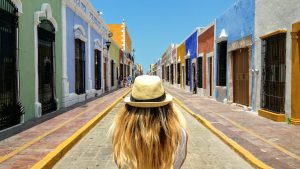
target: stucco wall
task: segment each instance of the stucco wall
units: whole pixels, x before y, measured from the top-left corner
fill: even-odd
[[[19,50],[20,88],[20,100],[25,109],[25,113],[24,120],[26,121],[35,118],[35,105],[34,107],[35,99],[35,53],[34,46],[35,48],[34,39],[34,13],[41,10],[42,3],[47,3],[51,5],[52,15],[55,19],[58,25],[58,29],[55,34],[55,68],[56,73],[55,82],[56,96],[59,102],[58,107],[61,107],[62,95],[62,54],[61,31],[61,1],[57,0],[28,0],[26,1],[22,1],[23,11],[19,18]]]
[[[198,36],[198,54],[204,53],[203,54],[203,89],[206,89],[206,77],[207,73],[206,72],[206,68],[207,54],[211,52],[213,52],[214,48],[214,25],[210,27],[205,31]]]
[[[90,33],[90,45],[91,43],[90,51],[91,55],[90,60],[91,65],[90,66],[91,72],[92,88],[93,90],[95,87],[95,40],[98,39],[99,39],[102,44],[102,36],[98,34],[95,30],[91,28]],[[104,51],[101,51],[101,56],[103,52]],[[102,56],[101,58],[101,63],[102,61]],[[101,64],[101,68],[103,67]],[[101,86],[103,86],[102,84]]]
[[[81,18],[76,14],[69,8],[67,6],[66,13],[67,17],[66,15],[67,22],[66,27],[67,31],[67,36],[66,40],[67,46],[67,61],[68,59],[67,66],[67,71],[69,83],[69,92],[71,93],[75,93],[75,42],[74,25],[79,25],[83,26],[86,36],[87,39],[88,37],[88,24]],[[85,73],[86,85],[86,89],[87,91],[88,83],[88,59],[87,61],[88,53],[88,42],[89,38],[85,43],[85,64],[86,68]]]
[[[185,82],[183,82],[184,78],[183,80],[182,66],[186,65],[185,64],[185,54],[186,50],[185,47],[186,49],[185,43],[183,43],[179,45],[177,49],[177,62],[179,58],[180,60],[180,67],[181,65],[180,70],[180,86],[181,88],[185,88]]]
[[[254,39],[254,24],[255,4],[255,0],[239,0],[222,15],[216,19],[216,30],[215,37],[216,39],[220,38],[222,31],[227,37],[227,45],[228,47],[235,42],[245,37],[252,36],[252,42]],[[231,59],[227,53],[227,75],[226,88],[222,87],[216,87],[215,96],[217,100],[228,99],[229,95],[229,88],[233,84],[229,83],[230,79],[230,69],[229,64]],[[218,75],[217,66],[215,66],[216,75],[214,79],[216,85]],[[254,61],[254,52],[252,52],[251,58],[252,62]],[[253,83],[249,86],[252,92],[254,87]],[[218,54],[216,48],[215,50],[216,57]],[[252,45],[252,51],[254,51],[254,45]],[[222,91],[226,89],[226,92]],[[253,97],[252,100],[253,103]]]
[[[268,0],[256,0],[255,30],[255,49],[256,47],[255,54],[255,67],[259,70],[259,74],[256,78],[256,94],[255,92],[256,101],[255,106],[256,110],[260,109],[260,100],[261,84],[260,86],[261,78],[261,41],[259,37],[275,31],[281,29],[287,30],[286,47],[286,84],[285,97],[286,95],[285,105],[286,117],[290,117],[291,113],[291,52],[291,37],[290,33],[292,28],[292,24],[300,21],[300,13],[299,15],[300,7],[300,0],[290,0],[286,1],[278,0],[272,0],[272,3]]]
[[[196,30],[193,34],[188,37],[185,43],[186,45],[185,54],[187,55],[189,52],[190,56],[189,72],[190,90],[191,92],[192,90],[193,79],[192,76],[192,60],[195,58],[197,58],[197,32]],[[197,77],[197,73],[195,76]]]

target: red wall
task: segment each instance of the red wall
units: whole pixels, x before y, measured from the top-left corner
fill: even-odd
[[[209,53],[214,51],[214,25],[213,25],[203,33],[202,34],[198,36],[198,54],[203,53],[204,53],[203,60],[203,88],[206,89],[206,55]]]

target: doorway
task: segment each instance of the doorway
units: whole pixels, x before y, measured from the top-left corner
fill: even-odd
[[[55,78],[54,68],[55,64],[54,63],[54,54],[55,50],[54,46],[55,40],[55,29],[53,25],[47,20],[42,20],[39,26],[38,27],[38,77],[39,81],[38,82],[39,86],[38,87],[39,101],[41,104],[42,111],[42,115],[49,113],[56,110],[57,108],[56,102],[55,99],[55,93],[54,76]]]
[[[192,86],[193,94],[197,94],[197,90],[196,75],[196,68],[195,63],[192,63]]]
[[[233,51],[233,100],[234,102],[242,105],[249,106],[249,55],[248,48],[244,48]]]
[[[213,76],[212,69],[213,71],[212,66],[212,57],[208,57],[208,64],[207,62],[208,66],[208,79],[209,85],[208,83],[209,89],[209,96],[212,96],[212,81],[213,77],[211,76]]]
[[[101,88],[101,51],[97,50],[95,50],[95,88],[96,90],[100,90]]]
[[[105,57],[103,64],[104,64],[103,69],[104,67],[104,88],[105,92],[108,91],[107,76],[107,57]]]

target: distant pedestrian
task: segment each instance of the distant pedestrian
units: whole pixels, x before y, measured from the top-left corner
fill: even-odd
[[[128,80],[128,86],[131,87],[132,78],[131,75],[128,75],[127,82]]]
[[[117,115],[111,127],[112,134],[112,140],[114,159],[119,169],[127,168],[125,169],[180,169],[185,160],[187,152],[187,146],[188,136],[185,127],[185,120],[181,113],[173,107],[171,95],[165,93],[161,79],[157,76],[152,76],[144,75],[136,78],[132,88],[131,96],[124,99],[125,105]]]

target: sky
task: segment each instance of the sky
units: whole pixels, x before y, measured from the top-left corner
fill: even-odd
[[[132,40],[132,45],[135,50],[134,57],[135,55],[135,62],[142,65],[145,73],[149,70],[151,64],[156,62],[162,55],[167,48],[171,43],[178,44],[182,42],[186,38],[198,27],[205,27],[211,23],[233,5],[236,0],[89,0],[95,8],[103,13],[102,16],[106,24],[114,24],[121,23],[123,18],[125,21]]]

